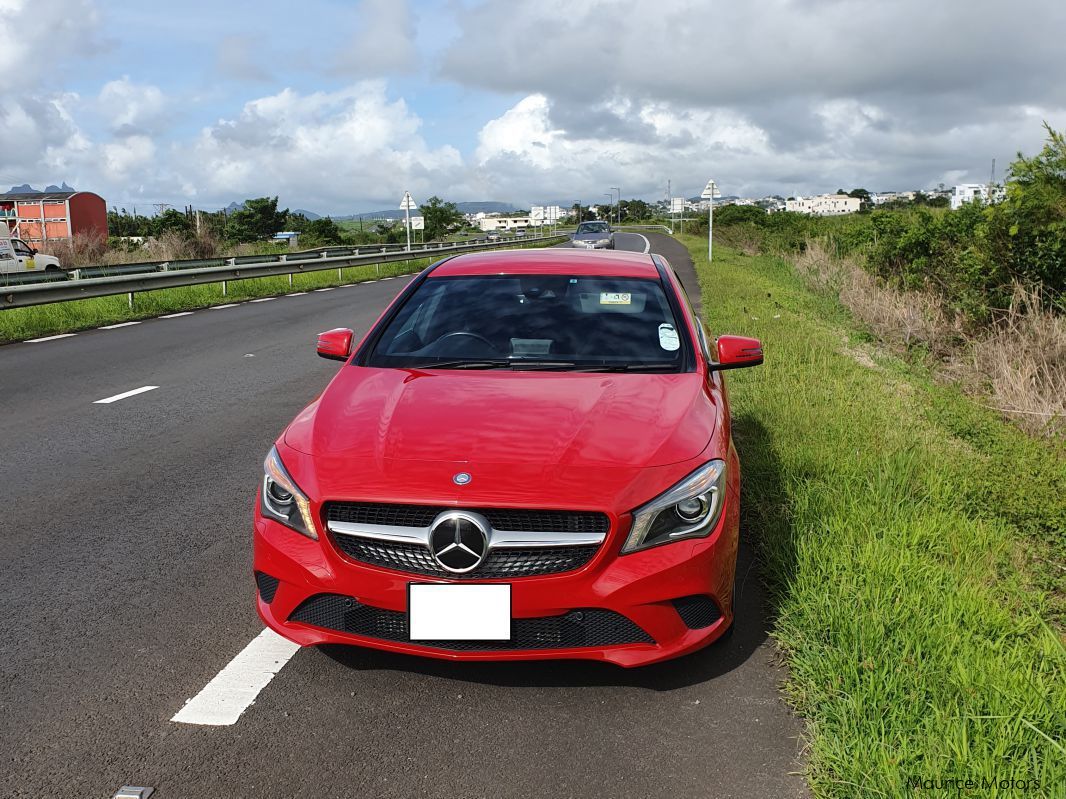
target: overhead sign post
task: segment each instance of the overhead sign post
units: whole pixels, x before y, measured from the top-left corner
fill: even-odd
[[[400,209],[405,211],[405,220],[407,244],[406,248],[409,252],[411,248],[411,224],[410,211],[418,207],[411,196],[409,192],[405,192],[404,196],[401,202]]]
[[[721,196],[715,181],[711,178],[708,182],[704,190],[701,194],[701,198],[708,200],[708,262],[712,260],[713,205],[714,199]]]

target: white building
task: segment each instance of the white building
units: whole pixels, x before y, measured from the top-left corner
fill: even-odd
[[[871,201],[873,205],[879,206],[889,202],[900,201],[905,201],[909,202],[914,200],[916,196],[916,192],[912,191],[898,192],[891,191],[889,192],[878,192],[871,195]]]
[[[861,205],[860,199],[840,194],[822,195],[807,198],[797,197],[786,202],[786,210],[794,212],[822,216],[839,215],[859,212]]]
[[[482,231],[487,232],[510,230],[521,228],[528,228],[531,224],[531,220],[529,216],[518,217],[496,216],[486,216],[477,220],[479,226]]]
[[[1003,201],[1005,194],[1003,186],[992,186],[990,197],[988,184],[960,184],[953,188],[950,198],[950,209],[957,210],[963,205],[979,199],[984,203]]]

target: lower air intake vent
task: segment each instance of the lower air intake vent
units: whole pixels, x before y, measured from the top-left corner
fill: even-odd
[[[262,572],[255,572],[255,578],[259,593],[263,600],[268,604],[272,602],[279,584],[279,579]]]
[[[654,640],[642,629],[623,615],[603,609],[576,610],[560,616],[520,619],[513,619],[511,641],[410,641],[407,630],[406,614],[361,604],[353,598],[330,594],[319,594],[307,599],[294,611],[288,620],[357,635],[390,641],[410,643],[431,648],[459,651],[492,651],[597,647],[631,644],[654,644]]]
[[[715,623],[722,616],[717,606],[708,596],[700,595],[694,595],[673,600],[674,606],[684,623],[691,629],[700,629],[708,627]]]

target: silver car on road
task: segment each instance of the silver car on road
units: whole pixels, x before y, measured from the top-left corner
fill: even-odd
[[[575,233],[571,238],[570,247],[585,249],[615,249],[615,235],[608,221],[587,221],[579,224]]]

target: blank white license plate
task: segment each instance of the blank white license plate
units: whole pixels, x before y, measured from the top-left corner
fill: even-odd
[[[511,586],[507,584],[476,585],[428,584],[411,583],[408,587],[408,619],[411,640],[509,640],[511,636]]]

